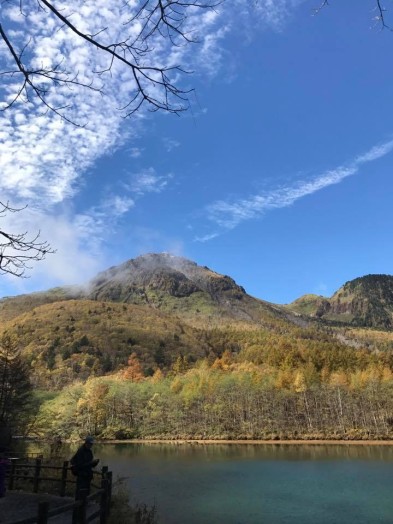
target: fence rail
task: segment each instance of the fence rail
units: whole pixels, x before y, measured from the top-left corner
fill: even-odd
[[[12,524],[48,524],[50,518],[73,511],[70,519],[70,524],[87,524],[94,521],[105,524],[109,515],[112,490],[112,474],[105,465],[100,472],[93,472],[94,480],[98,478],[99,486],[94,483],[91,484],[95,491],[89,495],[87,490],[80,490],[76,494],[76,501],[52,509],[47,501],[38,503],[36,515],[13,522]],[[75,486],[76,481],[68,476],[70,469],[68,461],[64,461],[62,466],[56,466],[43,464],[43,458],[39,457],[30,462],[19,463],[18,459],[12,459],[8,475],[8,489],[13,491],[18,480],[28,481],[32,483],[32,492],[38,494],[42,481],[59,482],[58,495],[64,497],[70,485]],[[43,472],[50,470],[57,472],[58,476],[43,476]],[[96,501],[98,507],[91,511],[92,507],[91,503]]]

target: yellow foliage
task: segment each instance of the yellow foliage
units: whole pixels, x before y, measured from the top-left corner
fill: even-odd
[[[177,394],[178,393],[182,390],[183,386],[183,382],[182,381],[179,377],[175,377],[170,386],[170,388],[172,392]]]
[[[393,373],[391,369],[387,367],[384,367],[382,371],[381,380],[383,382],[388,382],[393,381]]]
[[[290,389],[293,383],[293,373],[288,369],[285,368],[283,369],[278,370],[275,382],[275,387],[279,389]]]
[[[340,387],[344,387],[348,385],[348,378],[345,372],[341,371],[336,371],[338,372],[334,372],[330,375],[330,379],[329,381],[330,385]]]
[[[303,392],[307,390],[307,386],[305,378],[304,373],[300,371],[297,371],[294,378],[293,387],[296,392]]]
[[[154,373],[152,377],[151,376],[151,380],[153,383],[157,383],[161,381],[164,377],[164,375],[162,371],[158,368]]]

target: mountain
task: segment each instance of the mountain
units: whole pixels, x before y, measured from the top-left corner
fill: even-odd
[[[251,296],[231,278],[189,260],[163,253],[144,255],[102,272],[83,287],[66,287],[0,300],[0,334],[6,332],[27,364],[40,408],[32,426],[39,435],[61,435],[67,438],[89,433],[106,438],[140,437],[145,438],[313,438],[392,438],[393,332],[393,276],[370,275],[348,282],[330,298],[313,295],[305,295],[289,306],[275,305]]]
[[[185,258],[163,253],[161,254],[148,254],[129,260],[118,266],[112,267],[100,273],[83,287],[72,286],[52,289],[47,291],[14,297],[8,297],[0,300],[0,321],[7,321],[38,306],[66,300],[92,300],[108,302],[116,302],[147,306],[198,322],[199,316],[205,324],[207,320],[214,321],[221,319],[257,322],[270,322],[288,315],[281,307],[249,296],[232,278],[215,272],[209,268],[200,266]]]
[[[73,381],[124,369],[132,353],[136,355],[146,376],[160,369],[168,371],[181,357],[184,367],[206,357],[213,360],[228,348],[234,352],[239,352],[248,338],[247,331],[261,329],[265,332],[288,333],[295,327],[288,319],[291,315],[278,306],[251,297],[230,277],[216,273],[189,260],[163,253],[144,255],[102,272],[83,287],[57,288],[43,292],[0,299],[0,320],[2,329],[14,334],[25,357],[34,370],[35,386],[46,388],[57,388]]]
[[[198,266],[196,263],[184,258],[163,253],[161,254],[147,254],[128,261],[118,266],[112,267],[98,274],[89,284],[89,296],[97,300],[105,300],[127,302],[131,303],[138,302],[148,304],[159,304],[165,295],[177,298],[189,297],[196,293],[201,293],[209,296],[210,300],[217,303],[221,301],[224,296],[240,300],[246,295],[245,290],[239,286],[230,277],[221,275],[205,267]]]
[[[151,306],[198,323],[200,317],[205,324],[207,318],[211,320],[223,319],[265,323],[273,322],[284,317],[283,308],[252,297],[229,276],[219,274],[205,266],[201,266],[185,258],[163,253],[159,254],[146,254],[109,269],[97,275],[88,285],[86,294],[89,299]]]
[[[393,297],[393,277],[378,275],[363,277],[347,283],[329,299],[314,295],[306,295],[288,306],[279,306],[252,297],[231,278],[183,258],[164,253],[144,255],[102,272],[83,287],[57,288],[43,292],[0,299],[0,320],[2,330],[13,334],[34,372],[35,386],[47,389],[57,389],[74,381],[124,370],[133,354],[138,361],[145,377],[159,370],[166,374],[175,366],[186,368],[205,358],[211,363],[228,351],[242,360],[271,365],[300,365],[315,360],[315,367],[322,370],[326,358],[331,362],[351,358],[354,350],[367,362],[374,357],[368,350],[389,351],[393,344],[391,336]],[[350,325],[380,327],[385,331],[353,329]]]
[[[296,300],[288,306],[289,310],[305,315],[324,320],[357,326],[379,328],[389,330],[393,328],[393,276],[387,275],[367,275],[347,282],[330,298],[314,295],[306,295]]]
[[[43,292],[0,299],[0,322],[5,322],[42,305],[71,300],[89,300],[130,304],[150,307],[180,318],[195,326],[217,325],[223,323],[244,322],[273,329],[291,329],[283,326],[294,325],[304,328],[319,321],[345,325],[379,328],[389,330],[393,328],[393,275],[369,275],[347,282],[331,298],[315,295],[305,295],[286,306],[277,305],[252,297],[230,277],[218,273],[185,258],[163,253],[143,255],[101,272],[85,286],[56,288]]]

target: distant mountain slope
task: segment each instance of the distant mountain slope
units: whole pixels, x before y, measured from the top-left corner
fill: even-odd
[[[289,320],[283,315],[281,307],[251,297],[229,276],[222,275],[184,258],[163,253],[144,255],[102,272],[89,283],[87,295],[89,299],[147,305],[191,319],[196,323],[200,317],[205,323],[207,318],[214,319],[231,319],[261,323],[272,322],[278,319]]]
[[[288,308],[300,314],[308,316],[316,317],[320,317],[322,312],[324,311],[326,307],[330,307],[329,300],[325,297],[319,295],[311,294],[306,294],[295,300],[295,301],[288,305]]]
[[[50,289],[46,291],[27,294],[11,297],[5,297],[0,300],[0,322],[2,323],[12,319],[22,314],[30,311],[36,307],[43,305],[65,300],[68,300],[80,297],[83,295],[79,287],[68,286],[70,287],[61,287]]]
[[[289,305],[289,309],[303,315],[307,315],[321,319],[349,324],[357,326],[380,328],[389,330],[393,328],[393,276],[387,275],[369,275],[352,280],[346,283],[330,298],[313,295],[304,295]]]

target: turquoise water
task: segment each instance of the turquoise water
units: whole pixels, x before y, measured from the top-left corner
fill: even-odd
[[[393,524],[393,448],[385,446],[333,446],[235,445],[118,444],[118,445],[95,445],[95,455],[101,458],[101,463],[109,464],[116,477],[126,477],[125,483],[130,489],[132,501],[157,506],[160,524],[384,524]]]

